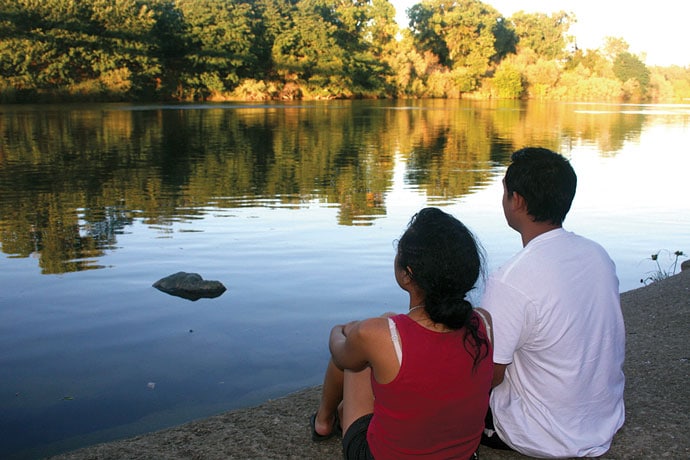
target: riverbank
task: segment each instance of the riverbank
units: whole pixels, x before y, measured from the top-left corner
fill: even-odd
[[[615,438],[610,451],[601,458],[612,459],[690,458],[690,362],[690,269],[670,278],[621,294],[621,299],[627,335],[625,372],[626,376],[626,422]],[[319,387],[314,387],[250,408],[238,410],[164,430],[128,439],[88,447],[51,458],[55,460],[159,459],[341,459],[340,440],[335,438],[323,443],[312,443],[309,436],[308,419],[318,405]],[[520,454],[482,448],[479,455],[483,459],[528,459]]]

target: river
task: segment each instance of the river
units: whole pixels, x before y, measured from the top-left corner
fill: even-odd
[[[620,105],[432,100],[428,101],[339,101],[300,103],[169,105],[86,105],[0,106],[0,457],[32,458],[161,428],[272,398],[321,382],[331,324],[406,308],[405,298],[393,279],[394,244],[411,216],[423,206],[437,206],[457,216],[477,234],[487,254],[487,271],[497,267],[521,247],[519,236],[505,225],[501,207],[501,178],[513,150],[528,145],[546,146],[569,157],[578,175],[578,192],[564,227],[600,242],[616,262],[622,292],[642,286],[641,281],[673,269],[676,251],[690,252],[690,202],[687,187],[690,159],[690,105]],[[194,302],[153,289],[154,281],[178,271],[195,272],[228,287],[223,296]]]

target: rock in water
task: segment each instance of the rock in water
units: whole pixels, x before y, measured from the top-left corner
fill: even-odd
[[[195,273],[178,272],[156,281],[152,286],[163,292],[190,300],[195,301],[201,298],[214,298],[219,296],[225,292],[226,288],[221,282],[217,281],[204,280],[199,274]]]

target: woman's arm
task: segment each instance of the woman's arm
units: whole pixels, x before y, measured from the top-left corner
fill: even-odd
[[[354,371],[360,371],[378,360],[377,348],[380,350],[380,344],[387,334],[390,342],[390,335],[386,318],[371,318],[366,320],[350,322],[344,325],[338,325],[333,328],[330,335],[329,346],[334,363],[341,369],[348,369]]]
[[[485,325],[491,342],[493,345],[493,327],[492,318],[489,312],[482,308],[475,308],[475,311],[486,321]],[[508,364],[500,364],[494,363],[494,370],[492,384],[491,386],[492,388],[500,384],[504,379],[505,371]]]

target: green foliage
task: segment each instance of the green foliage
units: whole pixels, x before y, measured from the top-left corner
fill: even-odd
[[[77,2],[65,0],[50,0],[46,2],[36,2],[21,0],[15,3],[5,0],[0,6],[0,16],[4,22],[12,23],[12,34],[2,41],[1,74],[9,76],[4,83],[21,92],[69,91],[74,88],[83,88],[75,92],[82,94],[85,88],[101,88],[99,81],[105,85],[105,89],[95,93],[107,93],[118,87],[122,94],[139,94],[152,85],[162,69],[157,60],[150,52],[151,31],[155,21],[152,12],[146,6],[133,1],[124,0],[116,2],[101,0]],[[113,75],[118,72],[121,76],[127,74],[125,80],[113,85]]]
[[[149,34],[155,24],[154,11],[147,5],[135,0],[92,0],[92,8],[90,12],[90,22],[101,30],[103,35],[137,38]],[[89,2],[78,2],[85,7]]]
[[[519,71],[510,65],[502,65],[496,72],[492,80],[493,86],[499,98],[506,99],[516,99],[520,98],[524,90],[522,82],[522,76]]]
[[[561,11],[550,14],[518,12],[507,21],[492,7],[479,0],[424,0],[409,8],[410,28],[400,32],[394,19],[394,9],[389,0],[31,0],[0,0],[0,100],[4,102],[79,100],[228,99],[245,93],[248,98],[269,98],[448,97],[481,96],[504,98],[519,97],[592,100],[682,100],[690,97],[690,68],[647,68],[640,58],[630,53],[624,39],[609,37],[603,50],[567,50],[572,15]],[[258,81],[264,82],[265,92],[256,91]]]
[[[612,37],[610,36],[605,38],[605,43],[602,52],[607,59],[613,62],[619,54],[629,51],[629,45],[624,39],[617,37]]]
[[[443,66],[451,66],[450,53],[443,35],[445,25],[440,14],[436,14],[433,5],[429,2],[422,2],[414,5],[408,11],[408,15],[410,19],[410,27],[414,40],[414,44],[417,49],[422,52],[432,52]]]
[[[568,40],[566,35],[573,19],[571,14],[561,11],[547,15],[543,13],[526,13],[520,10],[511,17],[518,39],[518,48],[530,48],[540,57],[548,59],[560,59],[564,54]]]
[[[613,63],[613,69],[614,73],[619,80],[624,83],[632,79],[636,80],[644,88],[646,88],[650,80],[650,72],[644,63],[636,56],[628,52],[623,52],[618,54]]]
[[[258,59],[254,49],[252,21],[252,5],[242,2],[222,2],[215,0],[179,0],[178,5],[187,25],[187,38],[190,44],[189,53],[186,57],[195,74],[199,75],[200,89],[203,93],[220,93],[233,88],[238,84],[241,78],[249,76]]]
[[[333,20],[332,13],[318,4],[313,5],[308,1],[298,2],[294,17],[294,23],[280,34],[276,38],[273,48],[273,57],[278,74],[287,80],[296,79],[320,85],[329,85],[332,78],[343,74],[343,67],[345,56],[345,51],[340,44],[336,35],[337,27],[328,20]],[[326,17],[322,16],[323,11],[327,13]]]
[[[276,36],[272,54],[277,74],[287,81],[298,81],[303,83],[320,97],[337,97],[376,93],[384,87],[384,78],[391,73],[387,63],[381,59],[384,52],[392,39],[392,10],[383,8],[374,9],[364,2],[338,3],[332,8],[322,2],[314,0],[304,0],[297,3],[293,15],[293,22]],[[376,42],[371,41],[376,35],[382,41]]]
[[[662,84],[665,86],[670,87],[671,94],[667,96],[666,100],[673,98],[680,101],[686,100],[690,100],[690,72],[688,68],[684,68],[677,66],[670,66],[672,67],[660,68],[655,68],[654,73],[656,76],[658,84]]]
[[[614,78],[601,77],[595,75],[588,69],[581,65],[572,70],[567,71],[560,73],[559,84],[552,91],[551,98],[562,100],[587,101],[601,101],[620,100],[622,97],[622,90],[620,82]]]
[[[263,81],[250,79],[246,79],[233,91],[232,96],[237,99],[242,100],[270,100],[276,98],[279,94],[278,89],[272,84],[268,84]]]
[[[463,85],[459,90],[463,92],[475,90],[479,79],[486,74],[494,57],[506,54],[511,45],[508,30],[503,26],[500,14],[493,8],[477,0],[465,0],[457,2],[448,2],[444,0],[429,0],[416,5],[410,9],[411,27],[415,45],[421,50],[431,52],[437,56],[440,64],[451,69],[463,68]],[[499,34],[501,50],[496,48],[497,38],[495,34]]]
[[[568,71],[573,70],[580,66],[588,70],[590,75],[613,78],[614,76],[612,68],[612,63],[607,59],[603,53],[598,50],[584,50],[577,49],[574,53],[569,56],[565,65],[565,70]]]
[[[496,53],[493,58],[494,61],[499,62],[508,55],[516,52],[516,47],[518,40],[518,38],[512,26],[503,18],[498,18],[492,30],[495,40],[494,46],[496,51]]]

